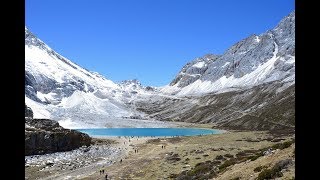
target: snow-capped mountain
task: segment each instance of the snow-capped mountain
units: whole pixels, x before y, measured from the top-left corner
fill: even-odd
[[[121,119],[135,116],[144,117],[143,113],[136,111],[134,106],[130,103],[136,96],[136,94],[152,93],[153,89],[149,87],[143,87],[137,80],[127,81],[117,84],[97,73],[89,71],[81,67],[57,53],[34,35],[25,27],[25,103],[33,109],[35,118],[49,118],[59,121],[62,126],[67,127],[94,127],[117,126],[117,123],[122,124]],[[124,122],[124,124],[130,124],[130,123]]]
[[[61,102],[62,98],[70,96],[74,91],[93,92],[96,90],[104,91],[106,93],[112,93],[112,90],[121,89],[118,85],[107,79],[95,72],[90,72],[80,67],[57,53],[37,38],[26,28],[25,31],[25,66],[26,76],[25,74],[26,95],[31,99],[38,102],[49,104],[57,104]]]
[[[197,59],[185,65],[173,81],[167,86],[162,89],[162,92],[167,93],[174,94],[178,96],[193,95],[214,92],[220,92],[237,89],[250,88],[265,83],[275,81],[290,82],[294,83],[295,77],[295,13],[294,11],[287,16],[273,29],[259,35],[253,35],[240,41],[227,50],[223,55],[208,55]]]
[[[275,28],[260,35],[254,35],[242,40],[234,45],[221,55],[208,55],[196,59],[185,65],[173,81],[168,85],[160,89],[160,96],[153,96],[146,99],[136,100],[135,105],[139,110],[146,113],[150,118],[167,121],[179,121],[197,123],[212,123],[219,127],[235,129],[266,130],[294,130],[295,120],[295,12],[292,12],[280,21],[280,22]]]

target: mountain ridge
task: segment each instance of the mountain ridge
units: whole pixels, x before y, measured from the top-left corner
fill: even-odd
[[[216,56],[210,61],[204,58],[198,58],[185,65],[172,82],[161,91],[163,92],[180,96],[196,94],[200,91],[200,94],[231,88],[237,88],[252,87],[262,83],[277,80],[290,81],[294,80],[294,76],[295,68],[294,64],[295,60],[295,10],[282,19],[275,28],[259,35],[254,34],[248,37],[243,39],[236,43],[228,49],[221,55]],[[203,62],[203,66],[194,67],[194,64]],[[259,78],[255,81],[252,81],[256,75]],[[207,88],[201,89],[202,86]]]

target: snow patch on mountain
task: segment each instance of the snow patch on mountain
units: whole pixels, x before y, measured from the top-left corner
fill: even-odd
[[[230,64],[230,62],[226,62],[223,66],[220,66],[223,68]]]
[[[75,80],[73,81],[82,80],[88,84],[93,85],[100,88],[115,88],[115,89],[119,88],[117,84],[98,75],[97,73],[93,74],[89,72],[68,60],[69,64],[67,64],[63,61],[59,60],[57,57],[52,54],[50,54],[46,51],[37,47],[33,46],[25,45],[25,70],[35,76],[36,80],[41,80],[41,78],[35,75],[40,75],[54,80],[59,83],[63,83],[69,80]]]
[[[195,67],[198,68],[202,68],[207,64],[205,62],[201,61],[199,62],[198,62],[191,67]]]
[[[263,64],[259,65],[254,71],[241,77],[242,78],[235,78],[234,75],[233,75],[229,77],[223,76],[219,79],[213,82],[209,81],[204,81],[200,80],[200,79],[189,85],[181,89],[179,93],[177,93],[177,96],[184,96],[190,94],[201,94],[211,92],[219,92],[217,91],[221,90],[225,91],[228,88],[236,88],[251,87],[255,85],[259,82],[269,82],[264,80],[266,80],[267,79],[267,75],[274,69],[274,64],[277,59],[278,59],[276,55],[278,52],[278,45],[274,42],[275,49],[273,53],[273,57],[269,60]]]
[[[260,36],[256,36],[256,39],[255,39],[258,44],[260,41],[261,41],[259,37]]]
[[[25,96],[25,102],[27,105],[28,106],[33,110],[33,117],[39,119],[51,119],[51,113],[45,108],[44,108],[43,104],[37,102],[32,100],[29,98]],[[48,106],[50,106],[49,104]]]

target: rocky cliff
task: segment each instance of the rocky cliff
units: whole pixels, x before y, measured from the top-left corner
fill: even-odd
[[[64,129],[64,128],[60,126],[58,122],[52,120],[46,119],[34,119],[31,117],[25,117],[25,155],[30,155],[51,153],[56,152],[73,150],[82,146],[89,146],[91,143],[91,139],[88,135],[75,130]],[[26,109],[28,109],[28,113],[32,112],[32,110],[26,106]]]

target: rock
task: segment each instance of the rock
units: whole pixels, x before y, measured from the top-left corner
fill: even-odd
[[[195,153],[198,154],[203,154],[205,152],[201,150],[196,150]]]
[[[53,162],[49,160],[50,161],[47,161],[45,165],[47,166],[51,166],[54,165],[54,162]]]
[[[288,168],[288,167],[290,164],[294,164],[293,163],[292,159],[284,159],[286,160],[281,160],[275,164],[274,168],[277,168],[282,170]]]
[[[55,152],[68,151],[78,148],[82,146],[89,146],[91,143],[91,139],[88,135],[75,130],[65,129],[59,125],[59,123],[55,121],[47,119],[36,119],[26,118],[25,122],[30,128],[26,129],[25,134],[25,155],[30,155],[51,153]]]
[[[262,153],[265,155],[263,156],[267,156],[273,153],[271,148],[270,148]]]
[[[25,117],[27,118],[31,118],[32,120],[33,116],[33,112],[32,109],[25,104]]]
[[[147,86],[145,89],[148,91],[154,91],[154,88],[150,86]]]

